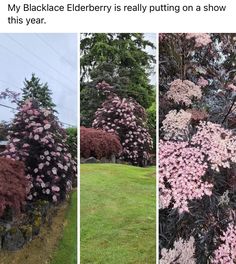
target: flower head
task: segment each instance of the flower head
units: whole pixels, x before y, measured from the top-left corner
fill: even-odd
[[[193,105],[192,104],[192,99],[196,98],[197,99],[201,99],[202,95],[202,92],[200,86],[196,85],[192,82],[188,80],[185,80],[183,81],[179,79],[177,79],[172,82],[171,82],[169,91],[167,93],[167,97],[168,99],[172,99],[175,103],[179,104],[183,104],[187,106]]]
[[[189,146],[187,142],[181,142],[161,141],[159,151],[159,161],[160,167],[159,172],[160,202],[161,207],[163,208],[171,206],[173,203],[173,207],[178,209],[180,213],[189,211],[188,204],[190,200],[199,199],[206,195],[211,196],[212,190],[213,185],[207,182],[202,180],[202,178],[205,174],[207,169],[207,165],[204,161],[204,156],[199,148]]]

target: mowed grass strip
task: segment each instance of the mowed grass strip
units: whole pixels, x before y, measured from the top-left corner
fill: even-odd
[[[70,204],[67,213],[65,221],[65,225],[62,238],[59,242],[57,249],[53,256],[53,260],[52,260],[51,264],[76,264],[77,262],[77,193],[78,192],[74,191],[73,192],[70,199]]]
[[[81,264],[97,263],[104,264],[123,264],[121,263],[149,264],[156,263],[156,238],[156,200],[155,167],[141,168],[127,165],[109,164],[82,164],[80,177],[81,207],[81,247],[80,254]]]

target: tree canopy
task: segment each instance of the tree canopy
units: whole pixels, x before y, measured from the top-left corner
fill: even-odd
[[[28,99],[33,99],[37,100],[40,106],[49,110],[51,110],[54,112],[56,112],[55,108],[56,106],[52,101],[51,97],[52,93],[50,89],[49,88],[47,83],[41,83],[40,78],[36,77],[34,73],[33,73],[30,80],[25,79],[24,86],[22,89],[22,100],[18,103],[21,105]]]
[[[89,127],[94,117],[94,114],[99,105],[104,101],[104,97],[94,89],[97,83],[104,81],[110,84],[115,88],[116,94],[124,98],[132,97],[141,105],[145,108],[147,108],[151,105],[155,98],[154,93],[154,88],[150,83],[149,76],[151,71],[153,71],[153,66],[155,61],[155,57],[147,52],[146,48],[156,49],[155,48],[154,44],[148,40],[145,39],[144,34],[132,33],[116,33],[112,34],[98,33],[92,34],[83,34],[81,41],[81,59],[80,63],[81,71],[81,124]]]

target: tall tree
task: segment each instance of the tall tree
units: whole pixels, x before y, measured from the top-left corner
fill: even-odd
[[[49,110],[38,106],[38,101],[30,99],[31,100],[26,100],[15,116],[9,132],[9,141],[6,150],[0,154],[1,156],[25,162],[25,170],[27,177],[32,184],[28,194],[28,200],[46,200],[54,202],[65,200],[67,192],[71,189],[73,178],[76,178],[76,164],[68,150],[66,131],[61,127],[57,117]]]
[[[123,149],[123,150],[119,158],[130,163],[134,165],[141,166],[146,166],[150,159],[150,152],[153,146],[151,136],[147,129],[147,117],[145,109],[132,98],[121,98],[114,92],[114,88],[108,84],[104,82],[98,84],[96,88],[107,97],[103,103],[98,109],[95,114],[95,119],[92,124],[94,128],[100,128],[108,132],[117,134],[119,136]]]
[[[113,34],[98,33],[94,34],[86,34],[82,35],[81,46],[81,60],[80,64],[81,70],[81,115],[82,113],[81,124],[89,126],[94,118],[94,114],[97,108],[105,98],[95,90],[96,84],[104,81],[111,84],[115,89],[117,94],[122,97],[132,97],[141,105],[146,108],[150,106],[154,99],[154,87],[150,84],[149,77],[150,73],[153,69],[153,64],[155,61],[155,57],[149,54],[146,50],[146,48],[154,49],[155,47],[153,43],[145,39],[144,34],[126,33]]]
[[[56,112],[55,108],[56,106],[52,101],[51,95],[53,94],[49,88],[47,83],[41,83],[40,79],[33,74],[30,80],[25,79],[24,86],[22,90],[22,99],[19,104],[21,105],[28,99],[33,99],[37,100],[40,106],[49,110],[51,110],[54,112]]]

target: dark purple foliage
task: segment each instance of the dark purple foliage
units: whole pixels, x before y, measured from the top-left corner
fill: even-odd
[[[146,128],[146,124],[147,120],[145,109],[132,98],[121,98],[114,93],[111,86],[104,82],[97,84],[98,91],[105,91],[107,98],[102,105],[95,113],[95,119],[93,122],[93,128],[100,128],[108,132],[112,133],[116,133],[120,138],[122,144],[123,150],[120,158],[133,164],[134,165],[144,166],[148,161],[150,157],[150,153],[152,146],[152,140],[150,134]]]
[[[4,151],[2,155],[12,159],[23,161],[25,164],[27,177],[31,182],[30,191],[28,195],[28,200],[34,200],[41,199],[56,202],[65,199],[66,195],[71,188],[72,177],[74,177],[76,172],[76,165],[72,158],[71,154],[68,152],[68,148],[66,142],[66,135],[65,130],[61,128],[58,121],[51,111],[39,107],[36,101],[27,100],[16,115],[9,133],[9,142],[6,151]]]

